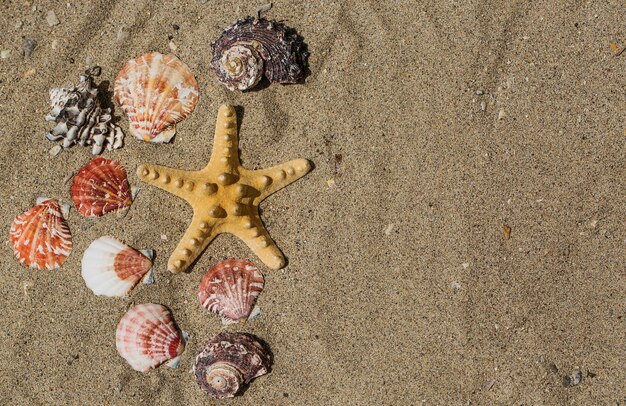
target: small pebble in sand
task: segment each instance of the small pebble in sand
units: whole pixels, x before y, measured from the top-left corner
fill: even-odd
[[[481,111],[484,111],[482,112],[486,111],[486,103],[485,101],[481,101],[480,105]]]
[[[46,16],[46,20],[49,26],[52,27],[58,25],[60,22],[57,17],[53,10],[49,10]]]
[[[24,38],[22,48],[23,53],[25,57],[30,57],[32,53],[35,49],[37,46],[37,41],[31,38]]]
[[[168,45],[171,51],[175,51],[177,50],[177,46],[173,41],[169,41]]]
[[[465,269],[467,269],[470,265],[470,263],[466,262],[464,263],[462,263],[462,267]]]
[[[562,382],[564,387],[571,387],[579,385],[582,382],[583,376],[582,372],[579,370],[575,370],[571,375],[567,375],[563,376],[563,380]]]
[[[485,391],[489,391],[494,385],[496,381],[494,380],[489,380],[491,381],[487,381],[483,386],[483,390]]]
[[[36,73],[36,69],[34,68],[32,68],[28,70],[22,75],[23,78],[27,78],[34,75]]]
[[[498,113],[498,120],[500,120],[504,119],[507,115],[505,111],[503,110],[505,109],[500,109],[500,111]]]
[[[67,184],[69,181],[70,180],[73,178],[74,174],[72,171],[71,173],[70,173],[63,178],[63,184]]]
[[[119,42],[123,41],[128,38],[128,34],[125,30],[123,26],[120,26],[117,32],[116,36],[116,40]]]
[[[394,224],[392,223],[385,228],[384,233],[385,235],[389,236],[393,230],[394,226]]]
[[[168,241],[168,236],[165,234],[161,234],[160,238],[161,238],[162,241]]]
[[[53,157],[56,157],[62,150],[63,149],[61,145],[57,145],[53,147],[49,150],[49,154]]]
[[[67,358],[66,363],[69,367],[70,364],[71,366],[73,362],[79,359],[79,355],[77,354],[72,354]]]
[[[329,188],[334,188],[336,187],[336,183],[334,179],[329,179],[328,181],[327,179],[327,184]]]
[[[17,20],[14,26],[15,29],[18,30],[22,28],[23,24],[24,23],[20,20]]]
[[[23,283],[22,281],[22,286],[24,294],[25,297],[30,300],[30,296],[28,292],[28,290],[34,286],[34,283],[31,281],[24,281]]]
[[[478,90],[476,90],[476,95],[480,95],[479,96],[484,94],[484,91],[480,89]]]
[[[502,230],[504,238],[508,240],[509,238],[510,240],[511,231],[511,227],[505,224],[502,225]]]
[[[461,285],[460,282],[456,281],[453,281],[450,285],[451,289],[454,289],[452,290],[457,291],[461,289]]]
[[[51,42],[51,48],[54,50],[58,49],[59,41],[56,39]]]
[[[1,59],[5,59],[9,57],[11,52],[11,50],[4,50],[0,51],[0,57]]]

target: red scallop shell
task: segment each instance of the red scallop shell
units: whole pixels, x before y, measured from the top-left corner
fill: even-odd
[[[200,282],[198,295],[201,305],[210,311],[220,315],[225,319],[236,322],[248,318],[254,307],[257,299],[264,287],[263,275],[253,263],[244,259],[227,259],[217,263],[204,274]]]
[[[90,217],[101,216],[105,214],[127,208],[132,204],[132,194],[125,169],[119,162],[101,157],[97,157],[81,168],[75,175],[71,189],[72,199],[77,209],[83,216]]]
[[[68,256],[72,248],[72,241],[70,231],[66,221],[63,217],[60,206],[56,200],[46,199],[32,208],[16,217],[12,224],[10,231],[10,243],[18,260],[31,268],[52,270],[60,267]]]
[[[116,333],[116,347],[119,353],[130,365],[134,369],[141,372],[145,372],[160,365],[166,361],[175,359],[181,355],[185,347],[185,341],[182,333],[178,328],[170,311],[164,305],[148,303],[134,306],[123,316],[118,325]]]

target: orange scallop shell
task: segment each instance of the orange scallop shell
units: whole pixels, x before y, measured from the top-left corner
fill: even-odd
[[[71,189],[72,199],[77,209],[84,217],[95,217],[127,208],[132,204],[132,194],[125,169],[119,162],[101,157],[97,157],[81,168],[75,175]]]
[[[29,210],[17,216],[13,222],[10,231],[10,243],[18,260],[31,268],[52,270],[60,267],[68,256],[72,248],[72,240],[69,228],[62,214],[61,209],[57,201],[50,199],[45,199]]]
[[[219,314],[226,323],[244,320],[249,317],[264,286],[264,279],[262,274],[252,262],[244,259],[226,259],[215,264],[204,274],[200,282],[198,295],[201,305],[211,312]]]
[[[193,110],[198,100],[198,86],[193,74],[185,64],[173,55],[164,55],[157,52],[153,52],[138,57],[127,62],[116,77],[114,85],[114,95],[123,110],[128,116],[130,124],[130,132],[137,138],[141,140],[158,143],[168,143],[176,133],[175,124],[187,117]]]

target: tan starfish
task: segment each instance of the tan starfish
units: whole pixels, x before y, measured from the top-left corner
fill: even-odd
[[[168,261],[168,270],[177,273],[183,271],[194,261],[217,235],[223,233],[231,233],[243,240],[256,255],[271,269],[281,269],[285,263],[285,258],[267,232],[261,220],[258,207],[260,202],[270,195],[300,178],[311,170],[311,163],[304,159],[296,159],[267,169],[251,170],[242,167],[239,160],[236,112],[232,106],[222,105],[219,109],[216,124],[214,143],[210,161],[204,169],[197,171],[188,171],[148,164],[141,164],[136,171],[140,179],[184,199],[192,206],[194,213],[191,223],[182,239]]]

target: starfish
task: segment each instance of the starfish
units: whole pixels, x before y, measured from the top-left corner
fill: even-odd
[[[143,181],[173,194],[187,201],[193,207],[193,215],[191,223],[168,262],[168,268],[171,272],[178,273],[188,268],[216,236],[222,233],[231,233],[243,240],[248,246],[269,268],[279,269],[285,266],[285,258],[266,230],[259,213],[259,205],[265,198],[307,174],[313,168],[307,159],[297,159],[265,169],[252,170],[242,167],[239,160],[236,112],[232,106],[222,105],[218,111],[213,148],[210,160],[206,167],[198,171],[189,171],[142,163],[137,169],[137,175]]]

